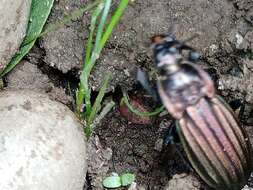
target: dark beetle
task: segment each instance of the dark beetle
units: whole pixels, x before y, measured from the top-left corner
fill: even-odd
[[[157,68],[159,72],[159,76],[157,82],[157,86],[160,97],[164,105],[172,116],[176,119],[177,129],[179,136],[189,160],[196,171],[207,184],[216,189],[237,190],[245,185],[252,169],[251,145],[244,129],[239,124],[235,116],[230,108],[220,97],[216,95],[214,85],[208,74],[202,69],[190,61],[197,59],[195,51],[184,43],[177,40],[170,35],[159,35],[152,38],[155,62]],[[189,57],[184,59],[182,53],[184,49],[189,50]]]

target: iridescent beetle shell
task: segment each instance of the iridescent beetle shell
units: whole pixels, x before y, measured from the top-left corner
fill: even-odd
[[[242,126],[241,127],[232,111],[229,107],[220,97],[215,94],[215,90],[213,82],[209,76],[204,70],[187,60],[183,60],[182,51],[184,49],[193,50],[169,35],[160,35],[153,38],[155,59],[156,65],[159,71],[159,76],[157,81],[157,85],[160,97],[164,105],[172,116],[176,119],[178,133],[188,158],[194,168],[204,181],[210,186],[217,189],[222,189],[237,190],[246,184],[251,172],[252,166],[252,159],[251,155],[252,149],[247,135]]]

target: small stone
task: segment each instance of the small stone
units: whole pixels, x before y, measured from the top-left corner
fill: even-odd
[[[52,100],[46,94],[38,93],[33,90],[9,90],[0,92],[0,177],[1,181],[0,186],[0,190],[12,190],[16,189],[21,190],[55,190],[59,189],[64,190],[81,190],[84,186],[87,169],[86,156],[86,143],[81,124],[76,117],[67,107],[60,103]]]
[[[135,182],[134,182],[129,186],[128,190],[146,190],[146,188],[144,186],[140,185]]]
[[[158,139],[155,143],[155,145],[154,149],[159,152],[161,152],[163,147],[163,139],[162,138]]]
[[[240,46],[243,42],[243,36],[238,33],[237,32],[235,36],[236,40],[236,48],[239,48]]]
[[[181,174],[175,174],[172,178],[168,183],[166,187],[165,186],[165,190],[200,190],[201,186],[200,181],[197,180],[194,176],[190,174],[183,173]]]
[[[5,68],[5,67],[9,62],[14,54],[18,51],[20,45],[23,39],[26,34],[26,30],[29,17],[31,2],[31,0],[1,0],[0,3],[0,45],[1,43],[0,50],[0,71]]]

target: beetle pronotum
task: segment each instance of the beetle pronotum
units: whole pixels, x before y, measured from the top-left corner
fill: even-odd
[[[157,82],[158,91],[161,99],[164,105],[171,115],[176,119],[177,131],[187,156],[193,167],[205,182],[212,187],[218,189],[238,190],[247,182],[252,168],[251,146],[248,138],[243,128],[239,123],[229,107],[220,97],[216,95],[213,82],[207,73],[201,68],[189,61],[194,52],[193,49],[169,35],[159,35],[152,38],[154,53],[155,63],[159,72],[159,76]],[[183,59],[182,52],[185,49],[190,50],[189,59]]]

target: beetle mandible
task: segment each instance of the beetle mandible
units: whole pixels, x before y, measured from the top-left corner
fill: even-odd
[[[222,189],[237,190],[247,183],[252,167],[252,159],[251,155],[252,149],[247,135],[244,129],[239,123],[230,107],[226,104],[224,100],[216,94],[213,82],[208,74],[201,68],[190,60],[194,59],[195,50],[184,43],[179,41],[173,35],[157,35],[152,38],[155,64],[159,74],[157,81],[158,92],[163,104],[176,121],[177,130],[184,149],[193,167],[205,182],[210,186],[217,189]],[[189,50],[189,57],[185,59],[182,53],[183,50]]]

